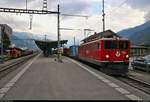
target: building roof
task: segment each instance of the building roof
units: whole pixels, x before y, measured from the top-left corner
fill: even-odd
[[[142,48],[146,48],[150,49],[150,47],[137,45],[131,45],[131,48],[139,48],[137,49]]]
[[[56,41],[47,41],[35,40],[35,42],[39,44],[40,43],[41,44],[45,44],[45,43],[49,45],[56,45],[56,47],[58,42]],[[67,43],[69,41],[67,40],[61,40],[60,43],[63,44]]]
[[[10,37],[11,36],[13,31],[11,27],[6,24],[0,24],[0,27],[3,27],[4,29],[4,34],[6,34],[9,39]]]
[[[110,38],[117,37],[122,38],[120,36],[115,33],[111,30],[107,30],[104,32],[97,33],[95,32],[96,33],[92,35],[82,40],[82,41],[87,42],[95,40],[102,38]]]
[[[140,46],[143,46],[150,47],[150,41],[145,42],[138,45]]]

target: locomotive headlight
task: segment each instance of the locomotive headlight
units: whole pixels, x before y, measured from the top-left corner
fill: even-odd
[[[109,55],[106,55],[106,58],[109,58]]]
[[[126,58],[129,58],[129,55],[126,55]]]

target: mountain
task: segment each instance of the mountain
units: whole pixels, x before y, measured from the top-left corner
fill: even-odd
[[[119,35],[130,39],[132,43],[133,44],[138,45],[143,44],[150,45],[150,21],[147,22],[141,25],[137,26],[133,28],[126,29],[118,32]]]
[[[12,36],[11,37],[11,44],[15,44],[16,47],[23,48],[25,47],[31,49],[36,50],[40,50],[33,39],[32,34],[23,32],[13,32]]]

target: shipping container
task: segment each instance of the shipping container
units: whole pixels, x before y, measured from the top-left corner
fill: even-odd
[[[73,45],[75,46],[70,46],[70,56],[72,56],[73,57],[78,56],[78,50],[79,46],[77,45]]]

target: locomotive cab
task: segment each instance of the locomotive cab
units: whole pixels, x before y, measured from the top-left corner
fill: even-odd
[[[130,42],[127,40],[123,39],[119,40],[113,39],[102,39],[101,42],[102,43],[101,46],[101,55],[100,59],[101,58],[100,60],[102,61],[117,62],[124,62],[128,63],[129,62],[130,50]]]
[[[129,60],[130,54],[130,41],[126,39],[120,39],[108,38],[104,38],[102,39],[101,40],[101,46],[100,61],[103,62],[103,65],[112,70],[116,70],[113,72],[123,73],[123,72],[127,73],[128,71]],[[109,68],[110,67],[112,68]]]

